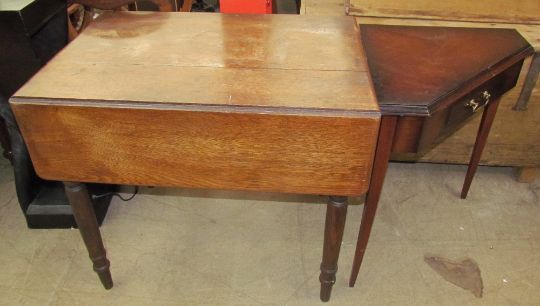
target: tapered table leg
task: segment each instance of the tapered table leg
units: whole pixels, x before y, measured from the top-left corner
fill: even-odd
[[[110,289],[114,286],[109,268],[110,264],[108,259],[106,258],[106,254],[95,213],[85,184],[74,182],[64,182],[66,195],[73,210],[73,214],[93,264],[94,271],[97,273],[105,289]]]
[[[478,131],[475,143],[470,161],[464,183],[462,189],[461,196],[462,200],[466,198],[472,182],[473,178],[475,174],[490,131],[493,121],[495,117],[500,99],[496,99],[487,104],[484,110],[481,121]]]
[[[332,287],[336,279],[337,265],[345,223],[348,203],[346,197],[334,196],[330,196],[327,206],[324,237],[323,256],[320,268],[321,271],[319,279],[321,283],[320,298],[324,303],[330,299]]]
[[[371,178],[370,186],[365,203],[358,237],[349,286],[353,287],[356,281],[359,270],[362,262],[369,238],[381,193],[387,169],[393,142],[397,120],[397,116],[383,116],[381,122],[374,163]]]

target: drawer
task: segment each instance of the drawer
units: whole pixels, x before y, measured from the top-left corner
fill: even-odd
[[[437,144],[441,142],[461,127],[469,120],[478,114],[482,113],[484,106],[491,101],[499,98],[504,94],[515,86],[520,72],[523,61],[520,61],[474,89],[446,107],[437,111],[429,117],[423,117],[403,116],[399,118],[397,125],[395,138],[393,146],[393,153],[423,154]]]

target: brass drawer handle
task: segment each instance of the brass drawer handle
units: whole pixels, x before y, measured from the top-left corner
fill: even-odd
[[[480,101],[480,102],[475,99],[471,99],[471,100],[465,103],[465,107],[468,107],[472,109],[473,113],[478,111],[481,107],[485,106],[489,103],[491,96],[491,94],[486,90],[487,91],[483,91],[481,95],[481,99],[484,101]]]

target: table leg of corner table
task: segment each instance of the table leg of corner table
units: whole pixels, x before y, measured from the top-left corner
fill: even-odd
[[[462,189],[461,196],[462,200],[466,198],[471,184],[481,158],[481,156],[487,141],[491,127],[495,117],[500,99],[497,99],[487,104],[483,112],[475,143],[468,168],[464,183]]]
[[[396,128],[397,120],[397,116],[382,116],[381,123],[377,144],[374,165],[372,171],[371,180],[364,207],[354,258],[352,270],[348,286],[353,287],[356,281],[359,270],[364,256],[377,208],[383,186],[386,173],[392,148],[393,140]]]
[[[93,267],[105,289],[110,289],[114,286],[109,268],[110,263],[106,256],[105,249],[102,240],[96,216],[85,184],[76,182],[64,182],[65,192],[69,202],[72,208],[73,214],[90,257],[93,263]]]

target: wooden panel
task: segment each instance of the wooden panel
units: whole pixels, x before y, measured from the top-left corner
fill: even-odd
[[[489,165],[516,166],[523,166],[538,167],[540,163],[540,118],[540,83],[536,84],[529,102],[527,111],[514,111],[513,108],[519,96],[530,62],[530,58],[524,63],[517,86],[502,98],[488,141],[486,148],[483,153],[481,163]],[[463,127],[421,158],[420,161],[429,162],[456,163],[465,164],[469,162],[471,152],[477,132],[480,116],[470,121]],[[357,22],[367,24],[383,24],[429,26],[472,27],[516,28],[539,52],[540,48],[540,26],[515,24],[460,22],[410,19],[358,17]]]
[[[203,188],[252,190],[314,194],[359,195],[367,190],[379,122],[378,114],[361,117],[322,116],[217,112],[164,109],[150,109],[135,105],[128,108],[114,107],[70,106],[66,105],[28,104],[12,101],[12,105],[38,175],[44,179],[122,184],[171,186]]]
[[[246,15],[169,13],[115,12],[106,14],[97,20],[18,92],[16,96],[47,98],[132,101],[158,103],[189,103],[218,105],[283,106],[302,108],[326,108],[368,110],[378,109],[367,74],[367,67],[359,39],[357,27],[353,17],[316,17],[280,15]]]
[[[349,12],[356,15],[363,16],[438,19],[455,20],[484,21],[526,23],[540,24],[540,1],[536,0],[521,0],[517,1],[499,0],[452,0],[444,1],[422,0],[407,1],[397,0],[349,0]]]

